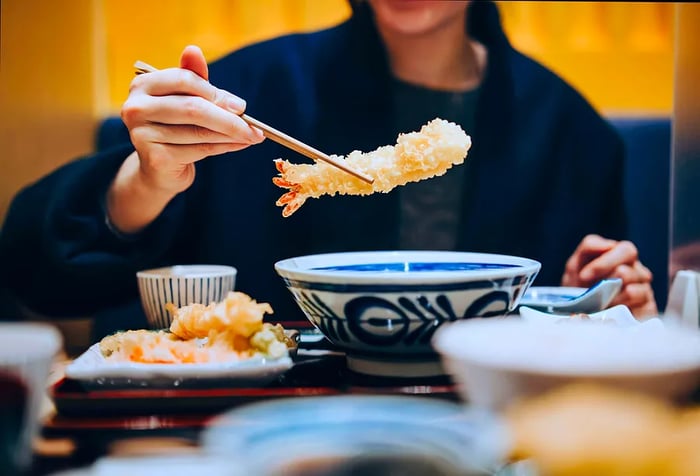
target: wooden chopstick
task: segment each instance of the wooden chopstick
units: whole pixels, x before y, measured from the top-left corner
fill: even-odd
[[[374,180],[373,178],[344,164],[342,160],[336,159],[298,140],[279,131],[264,123],[245,114],[240,114],[240,117],[248,124],[262,130],[264,136],[290,149],[314,160],[320,160],[328,163],[360,179],[367,183],[372,184]],[[142,61],[136,61],[134,65],[137,74],[148,73],[158,71],[156,68]]]

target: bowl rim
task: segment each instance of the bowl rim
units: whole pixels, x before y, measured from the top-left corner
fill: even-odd
[[[530,258],[501,254],[462,251],[416,250],[381,250],[377,251],[359,251],[324,253],[304,255],[283,259],[274,264],[275,270],[282,278],[315,282],[342,283],[348,284],[377,282],[384,283],[431,283],[480,280],[506,278],[538,273],[541,268],[540,262]],[[402,256],[424,257],[438,263],[453,262],[476,262],[490,264],[506,264],[514,266],[507,268],[475,270],[466,270],[395,273],[341,270],[325,270],[302,267],[304,262],[323,260],[345,260],[365,256],[364,263],[369,264],[390,261],[406,261]]]
[[[213,278],[231,276],[236,276],[237,272],[237,268],[228,265],[206,264],[181,264],[177,265],[173,265],[141,270],[136,273],[137,277],[141,279],[190,279]],[[178,274],[178,270],[181,270],[187,274]]]
[[[0,341],[6,350],[13,351],[0,353],[0,364],[12,364],[49,358],[61,351],[63,344],[63,337],[59,329],[49,323],[35,322],[1,322],[0,327]]]
[[[507,363],[481,355],[481,353],[469,351],[467,346],[457,344],[465,342],[462,338],[469,327],[480,326],[494,326],[499,321],[509,326],[525,328],[567,328],[553,323],[534,323],[525,321],[516,316],[508,316],[500,319],[487,318],[463,320],[446,323],[435,331],[431,344],[442,360],[447,359],[463,364],[493,371],[524,375],[572,378],[642,378],[684,373],[700,374],[700,350],[691,356],[684,354],[676,362],[657,362],[652,366],[645,366],[643,361],[634,367],[625,364],[622,368],[616,363],[602,365],[595,363],[590,366],[536,366],[524,355]],[[591,325],[598,325],[602,332],[631,332],[627,329],[617,327],[611,328],[604,325],[572,322],[566,325],[580,328]],[[673,339],[700,342],[700,337],[678,333],[678,329],[672,328],[668,331],[675,334]]]

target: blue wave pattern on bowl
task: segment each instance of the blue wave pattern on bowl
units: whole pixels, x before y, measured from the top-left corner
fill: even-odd
[[[390,262],[388,263],[380,263],[362,264],[316,267],[310,269],[322,271],[347,271],[370,272],[424,272],[447,271],[465,271],[488,270],[514,268],[519,266],[514,265],[495,263],[476,263],[454,262],[442,262],[438,263],[426,262]]]
[[[513,310],[522,290],[526,288],[534,277],[526,273],[511,278],[482,280],[444,284],[342,284],[308,282],[284,278],[285,283],[291,291],[296,301],[312,323],[329,338],[338,342],[350,344],[358,341],[372,348],[380,346],[390,353],[392,348],[403,348],[428,345],[437,327],[443,323],[468,318],[502,316]],[[352,294],[343,306],[343,315],[338,315],[326,299],[333,299],[333,294]],[[462,294],[478,294],[465,309],[461,309],[454,300]],[[445,291],[458,292],[448,296]]]

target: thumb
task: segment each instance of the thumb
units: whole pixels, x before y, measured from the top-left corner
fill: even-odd
[[[208,66],[205,58],[200,48],[196,46],[191,45],[186,47],[181,54],[180,63],[181,68],[190,70],[206,80],[208,80]]]

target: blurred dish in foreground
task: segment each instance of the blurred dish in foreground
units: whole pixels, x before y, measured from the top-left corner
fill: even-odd
[[[117,456],[111,455],[100,458],[88,467],[84,468],[53,473],[53,476],[120,476],[124,475],[135,476],[191,476],[195,474],[205,474],[209,476],[250,476],[239,471],[237,467],[225,461],[215,459],[205,455],[195,454],[153,454],[155,455],[123,456]]]
[[[517,317],[498,319],[481,319],[450,323],[437,331],[432,343],[442,356],[445,367],[457,383],[465,399],[476,405],[494,408],[503,408],[517,400],[575,381],[586,380],[632,389],[667,398],[677,398],[687,395],[694,390],[700,377],[700,332],[671,326],[636,326],[626,327],[606,325],[590,321],[570,321],[563,325],[536,324]]]
[[[490,413],[466,409],[458,404],[416,397],[356,396],[333,396],[278,400],[245,406],[229,412],[214,420],[203,436],[204,451],[215,457],[228,459],[232,464],[245,467],[245,474],[268,476],[316,475],[321,476],[392,474],[429,474],[437,476],[463,476],[477,474],[489,474],[502,465],[510,443],[502,421]]]
[[[44,323],[36,323],[2,322],[0,326],[0,474],[17,475],[29,473],[32,460],[32,444],[39,431],[46,394],[45,390],[52,363],[62,348],[63,340],[59,331],[51,325]]]
[[[506,418],[514,436],[513,459],[529,458],[535,466],[538,474],[550,476],[609,475],[644,476],[657,475],[686,476],[700,474],[700,454],[697,446],[700,441],[700,407],[679,410],[662,401],[644,395],[587,384],[570,385],[536,398],[520,402],[509,409]]]

